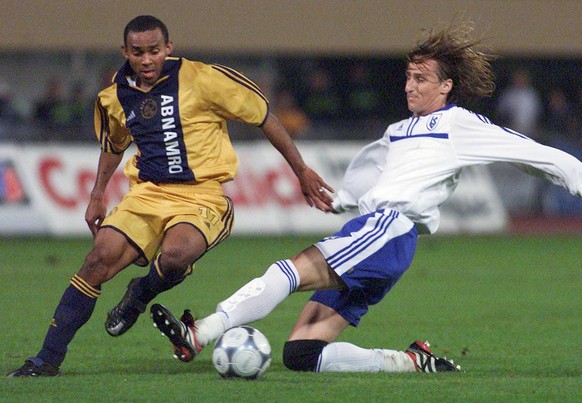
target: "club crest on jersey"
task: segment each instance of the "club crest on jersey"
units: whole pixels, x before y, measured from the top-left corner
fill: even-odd
[[[428,120],[426,125],[428,130],[432,131],[433,130],[436,128],[441,117],[441,114],[433,114],[435,115],[431,115]]]
[[[141,116],[145,119],[150,119],[154,117],[156,115],[158,107],[157,104],[153,98],[146,98],[140,105],[140,112]]]

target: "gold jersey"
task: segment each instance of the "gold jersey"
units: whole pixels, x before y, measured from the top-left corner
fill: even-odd
[[[238,160],[229,138],[226,120],[236,120],[257,126],[263,125],[268,113],[268,102],[256,84],[240,73],[228,67],[195,62],[182,58],[168,57],[160,79],[149,91],[140,90],[131,79],[133,72],[127,62],[117,73],[111,86],[98,93],[95,109],[95,131],[104,152],[123,153],[132,142],[136,144],[138,152],[126,163],[125,174],[134,182],[174,183],[216,181],[222,183],[233,179],[237,172]]]

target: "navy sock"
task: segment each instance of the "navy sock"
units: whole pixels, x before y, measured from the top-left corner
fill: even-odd
[[[69,345],[78,330],[88,321],[92,314],[98,297],[101,293],[100,286],[95,287],[91,286],[76,275],[71,279],[71,283],[65,291],[56,309],[41,350],[36,356],[45,362],[53,365],[59,367],[64,360]]]
[[[158,295],[163,292],[171,289],[184,281],[187,275],[191,273],[193,267],[189,266],[184,273],[182,273],[177,276],[164,275],[162,273],[159,261],[161,256],[159,253],[151,263],[149,273],[144,277],[140,278],[139,287],[136,288],[135,296],[143,303],[147,304],[153,300]]]

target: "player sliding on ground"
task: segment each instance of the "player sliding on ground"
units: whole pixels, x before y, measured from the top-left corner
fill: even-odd
[[[493,124],[487,118],[456,105],[476,97],[491,95],[494,90],[493,74],[490,68],[491,54],[478,49],[480,41],[471,38],[472,24],[464,23],[438,32],[434,30],[408,54],[405,91],[411,117],[389,126],[383,138],[362,149],[348,167],[342,187],[335,196],[333,205],[337,213],[356,206],[362,215],[347,222],[339,232],[316,243],[290,259],[273,263],[262,277],[253,280],[218,305],[216,313],[196,321],[188,314],[179,320],[160,304],[152,305],[151,312],[155,325],[173,342],[176,358],[189,362],[203,348],[213,342],[228,328],[253,322],[264,317],[289,295],[297,291],[317,290],[303,309],[284,347],[283,362],[291,370],[323,372],[334,371],[405,372],[412,371],[435,372],[460,370],[450,361],[434,356],[426,343],[416,341],[405,351],[361,348],[350,343],[334,341],[348,325],[357,326],[362,316],[388,293],[411,264],[415,251],[418,234],[433,234],[439,225],[439,206],[453,193],[464,167],[502,161],[509,162],[529,173],[534,173],[568,189],[573,195],[582,196],[582,163],[567,153],[542,145],[519,133]]]

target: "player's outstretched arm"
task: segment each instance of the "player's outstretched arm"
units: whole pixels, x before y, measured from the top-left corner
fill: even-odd
[[[321,210],[327,212],[333,211],[331,205],[333,200],[326,191],[333,192],[333,188],[326,183],[318,174],[306,165],[290,136],[274,114],[269,113],[261,129],[270,142],[284,157],[294,172],[298,179],[304,196],[308,204]]]

